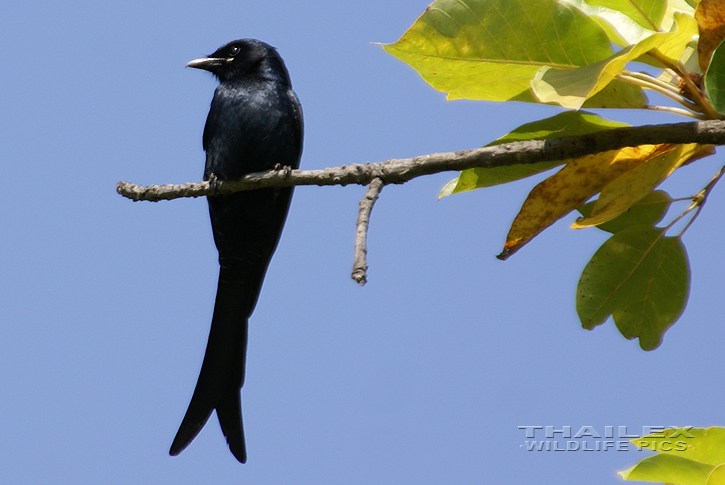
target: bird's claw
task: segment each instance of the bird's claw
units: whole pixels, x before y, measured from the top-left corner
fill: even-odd
[[[207,180],[209,184],[212,194],[216,194],[218,190],[219,184],[219,180],[217,176],[213,173],[212,173],[208,176]]]
[[[288,178],[292,170],[292,167],[287,165],[284,166],[279,163],[277,163],[274,168],[275,171],[284,171],[284,179]]]

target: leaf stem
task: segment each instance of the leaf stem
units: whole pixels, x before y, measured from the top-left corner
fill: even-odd
[[[657,84],[653,83],[649,80],[642,79],[631,75],[635,73],[626,73],[624,72],[617,75],[617,78],[621,79],[622,81],[655,91],[675,101],[693,111],[697,111],[698,105],[670,89],[666,89]]]
[[[679,61],[675,64],[654,50],[647,53],[671,70],[676,73],[679,78],[683,81],[694,98],[697,105],[703,109],[695,110],[702,112],[710,119],[721,119],[724,117],[718,113],[700,89],[694,82],[690,76],[685,66]]]
[[[689,110],[674,107],[664,106],[658,106],[648,105],[644,109],[667,112],[690,117],[701,120],[706,120],[707,118],[705,115],[698,113],[693,112]]]
[[[681,238],[694,222],[699,215],[706,202],[708,197],[715,186],[725,174],[725,166],[723,166],[706,186],[697,194],[691,198],[692,202],[689,207],[666,227],[665,231],[669,230],[672,226],[693,210],[697,210],[694,215],[676,237]]]
[[[679,94],[679,91],[677,87],[671,83],[666,82],[659,79],[647,73],[643,72],[635,72],[624,70],[623,73],[632,77],[660,86],[665,89],[667,89],[676,94]],[[674,78],[676,75],[671,76]]]

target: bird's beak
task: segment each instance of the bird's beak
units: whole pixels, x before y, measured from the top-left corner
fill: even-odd
[[[230,59],[220,58],[205,57],[203,58],[195,59],[186,64],[186,67],[196,68],[206,70],[212,70],[213,68],[221,66],[230,62]]]

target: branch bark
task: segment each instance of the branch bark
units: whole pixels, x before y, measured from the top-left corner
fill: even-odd
[[[385,183],[379,178],[374,178],[371,183],[364,197],[360,202],[359,217],[358,215],[355,245],[355,256],[352,277],[360,286],[364,286],[367,281],[367,269],[368,267],[366,258],[367,252],[367,235],[371,211]]]
[[[144,200],[151,201],[170,200],[178,198],[226,194],[259,188],[304,185],[344,185],[352,184],[369,185],[368,191],[361,202],[356,231],[355,256],[352,278],[362,286],[367,282],[367,233],[371,211],[383,187],[388,184],[402,184],[417,177],[447,171],[459,171],[475,167],[490,168],[570,159],[617,149],[648,144],[670,143],[674,144],[695,143],[706,145],[725,145],[725,120],[619,128],[586,135],[510,143],[456,152],[432,154],[404,159],[392,159],[383,162],[347,165],[319,170],[290,170],[286,168],[250,174],[237,181],[220,181],[216,180],[176,185],[158,185],[142,186],[122,181],[117,184],[117,193],[136,201]]]
[[[343,185],[353,184],[368,185],[377,177],[385,184],[401,184],[420,176],[447,171],[459,171],[476,167],[489,168],[569,159],[630,146],[664,143],[694,143],[718,145],[725,145],[725,121],[715,120],[690,123],[668,124],[621,128],[585,135],[546,140],[525,141],[454,152],[433,154],[404,159],[393,159],[382,162],[346,165],[320,170],[276,170],[250,174],[237,181],[200,182],[175,185],[158,185],[142,186],[127,182],[119,182],[117,186],[118,193],[135,201],[146,200],[151,201],[170,200],[182,197],[196,197],[231,193],[258,188],[304,185]]]

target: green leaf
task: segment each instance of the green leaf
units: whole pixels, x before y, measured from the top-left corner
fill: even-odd
[[[639,338],[641,349],[650,350],[658,347],[666,330],[677,320],[684,310],[689,293],[690,273],[686,252],[678,237],[664,237],[664,229],[637,225],[616,233],[598,250],[584,269],[577,288],[577,312],[584,328],[591,329],[603,323],[611,314],[621,334],[628,339]]]
[[[629,227],[637,225],[642,225],[653,226],[662,220],[668,209],[672,201],[671,197],[664,191],[653,191],[640,200],[632,206],[625,212],[614,219],[596,226],[599,229],[612,233],[620,232]],[[596,200],[588,203],[577,209],[584,217],[590,217]]]
[[[387,52],[410,65],[437,90],[449,93],[448,99],[464,98],[498,101],[515,100],[537,102],[530,90],[530,82],[541,67],[575,68],[598,62],[612,56],[612,49],[607,35],[596,22],[574,7],[551,0],[529,0],[525,2],[506,0],[437,0],[427,8],[425,12],[396,43],[382,46]]]
[[[725,114],[725,43],[721,43],[715,50],[711,59],[705,78],[705,86],[708,97],[718,113]]]
[[[626,480],[674,483],[684,485],[723,485],[725,481],[725,428],[720,427],[702,428],[671,428],[632,441],[640,448],[661,453],[644,459],[630,469],[618,473]]]
[[[725,427],[698,428],[687,427],[667,429],[660,433],[655,433],[631,441],[640,448],[665,454],[674,454],[695,461],[711,465],[719,465],[725,463]]]
[[[594,6],[602,7],[612,11],[617,11],[622,13],[642,26],[652,30],[660,29],[667,7],[667,0],[585,0],[589,5]]]
[[[654,482],[662,482],[681,485],[707,485],[708,477],[715,467],[689,460],[680,456],[672,455],[659,454],[644,459],[630,469],[619,473],[626,480],[630,480]]]
[[[522,125],[486,146],[491,146],[518,141],[554,139],[568,136],[576,136],[594,133],[606,130],[632,126],[626,123],[609,120],[595,114],[584,111],[565,111],[554,116]]]
[[[680,0],[683,1],[688,5],[694,9],[699,4],[701,0]]]
[[[668,5],[668,0],[561,0],[576,6],[581,10],[598,21],[613,42],[623,46],[637,43],[663,27],[662,25]]]
[[[713,469],[708,478],[707,485],[725,485],[725,465],[719,465]]]
[[[648,99],[640,87],[621,81],[618,79],[613,79],[606,87],[589,98],[585,101],[582,107],[591,109],[602,108],[635,109],[641,109],[648,106]]]
[[[487,145],[490,146],[518,141],[535,140],[542,140],[593,133],[614,128],[631,126],[624,123],[607,120],[597,115],[581,111],[577,112],[567,111],[546,119],[525,124],[517,128],[508,134]],[[446,184],[438,198],[457,193],[507,183],[540,173],[565,162],[563,161],[544,162],[533,164],[526,164],[492,168],[476,168],[462,171],[459,177]]]
[[[692,35],[688,29],[684,29],[680,24],[690,27],[696,25],[690,16],[689,21],[683,15],[677,14],[677,28],[672,32],[656,33],[634,45],[630,45],[604,60],[577,68],[564,68],[549,66],[543,67],[536,75],[532,81],[532,88],[535,94],[542,103],[555,103],[570,109],[579,109],[587,99],[606,88],[625,68],[628,63],[637,59],[647,53],[664,45],[668,52],[673,52],[676,46],[682,45],[679,54],[684,50],[685,39],[689,40]]]

